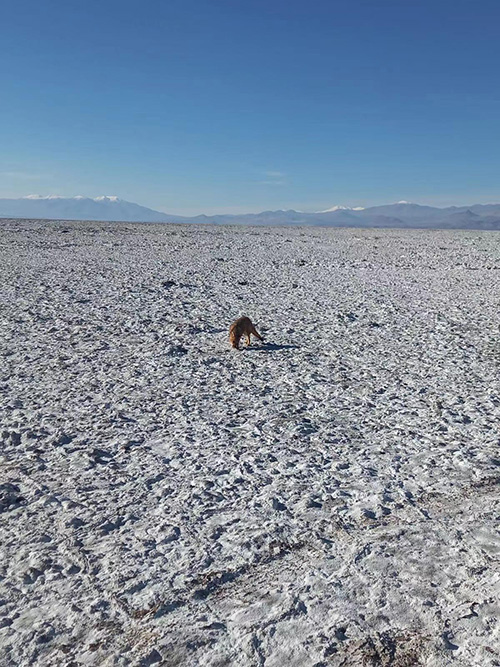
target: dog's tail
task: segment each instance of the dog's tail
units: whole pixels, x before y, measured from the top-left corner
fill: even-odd
[[[255,336],[260,340],[263,342],[264,342],[264,338],[257,332],[256,328],[252,325],[251,333]]]

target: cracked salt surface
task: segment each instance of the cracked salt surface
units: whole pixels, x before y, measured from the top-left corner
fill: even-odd
[[[0,223],[1,334],[0,573],[0,665],[208,665],[213,666],[500,665],[499,394],[500,233],[225,227],[6,221]],[[235,352],[226,338],[231,320],[248,314],[269,343]]]

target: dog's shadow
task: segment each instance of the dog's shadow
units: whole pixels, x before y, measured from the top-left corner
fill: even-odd
[[[269,343],[265,342],[260,345],[247,347],[245,349],[246,351],[253,352],[269,353],[283,350],[298,349],[299,345],[289,344],[283,344]]]

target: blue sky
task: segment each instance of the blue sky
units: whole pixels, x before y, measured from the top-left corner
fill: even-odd
[[[185,214],[256,211],[281,208],[316,210],[338,204],[355,206],[385,203],[402,199],[438,205],[500,201],[500,3],[496,0],[154,0],[136,1],[4,0],[0,16],[0,197],[19,197],[30,193],[92,196],[110,194],[171,213]]]

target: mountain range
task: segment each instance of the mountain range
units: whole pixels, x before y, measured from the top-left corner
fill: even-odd
[[[135,222],[171,222],[262,225],[308,225],[342,227],[457,229],[473,229],[500,230],[500,204],[478,204],[460,207],[454,206],[443,208],[421,205],[403,201],[395,203],[364,208],[360,207],[351,208],[337,205],[321,212],[303,212],[292,210],[265,211],[258,213],[185,217],[163,213],[113,196],[103,196],[92,198],[79,196],[70,198],[55,196],[29,195],[19,199],[0,199],[0,218],[54,219]]]
[[[172,221],[173,217],[131,202],[125,201],[113,196],[102,196],[94,198],[79,196],[68,198],[55,195],[44,196],[36,195],[29,195],[19,199],[0,199],[0,218],[23,218],[46,219],[143,222],[165,222]]]

